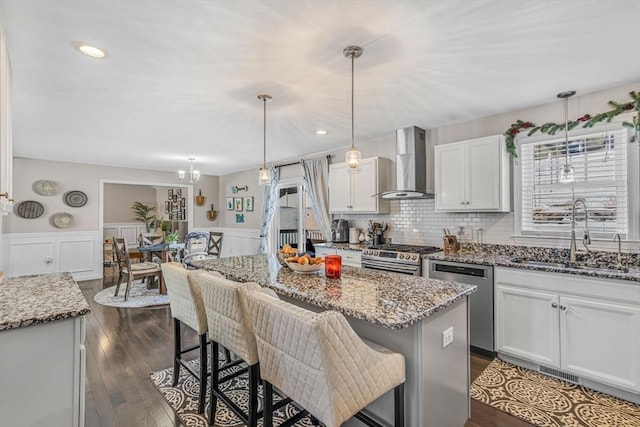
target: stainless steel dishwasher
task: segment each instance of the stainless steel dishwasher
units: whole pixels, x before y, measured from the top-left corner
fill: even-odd
[[[495,355],[494,338],[494,299],[493,266],[480,265],[434,260],[429,260],[429,268],[428,277],[443,280],[465,283],[477,286],[477,291],[469,296],[470,328],[470,343],[472,351],[489,356]]]

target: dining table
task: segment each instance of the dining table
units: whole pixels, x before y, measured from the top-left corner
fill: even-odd
[[[152,261],[154,255],[159,257],[162,263],[171,261],[173,255],[173,259],[177,259],[176,255],[180,253],[184,247],[184,243],[173,243],[166,242],[149,245],[141,246],[136,249],[146,255],[148,261]]]

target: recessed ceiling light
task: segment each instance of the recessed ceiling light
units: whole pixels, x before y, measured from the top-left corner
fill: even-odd
[[[326,135],[328,132],[325,130],[316,130],[316,134],[319,135]]]
[[[87,56],[98,59],[102,59],[107,56],[106,51],[102,49],[92,45],[83,42],[79,42],[74,44],[75,49]]]

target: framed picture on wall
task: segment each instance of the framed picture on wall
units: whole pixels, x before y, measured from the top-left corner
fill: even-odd
[[[234,203],[235,211],[243,211],[243,198],[241,197],[235,197],[234,199]]]
[[[173,189],[169,189],[168,192],[168,197],[170,200],[173,199]]]
[[[185,208],[186,204],[185,203],[185,199],[184,197],[180,199],[180,206],[181,208]]]
[[[178,201],[178,197],[175,193],[172,198],[172,200],[174,203]]]
[[[171,212],[171,202],[169,201],[165,201],[164,206],[164,213],[167,214]]]
[[[244,197],[244,210],[247,211],[254,211],[253,202],[254,197],[252,196],[246,196],[248,197]]]
[[[226,200],[226,209],[229,210],[233,210],[234,208],[234,202],[233,197],[227,197]]]
[[[176,188],[176,193],[178,198],[181,198],[182,196],[182,189],[178,188],[177,190]]]
[[[183,209],[181,211],[182,220],[186,220],[186,211],[187,210]]]

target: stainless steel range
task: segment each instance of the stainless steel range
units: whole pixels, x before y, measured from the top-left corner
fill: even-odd
[[[422,272],[422,255],[440,251],[440,247],[394,244],[384,244],[386,245],[372,246],[362,251],[362,268],[382,270],[420,276]]]

